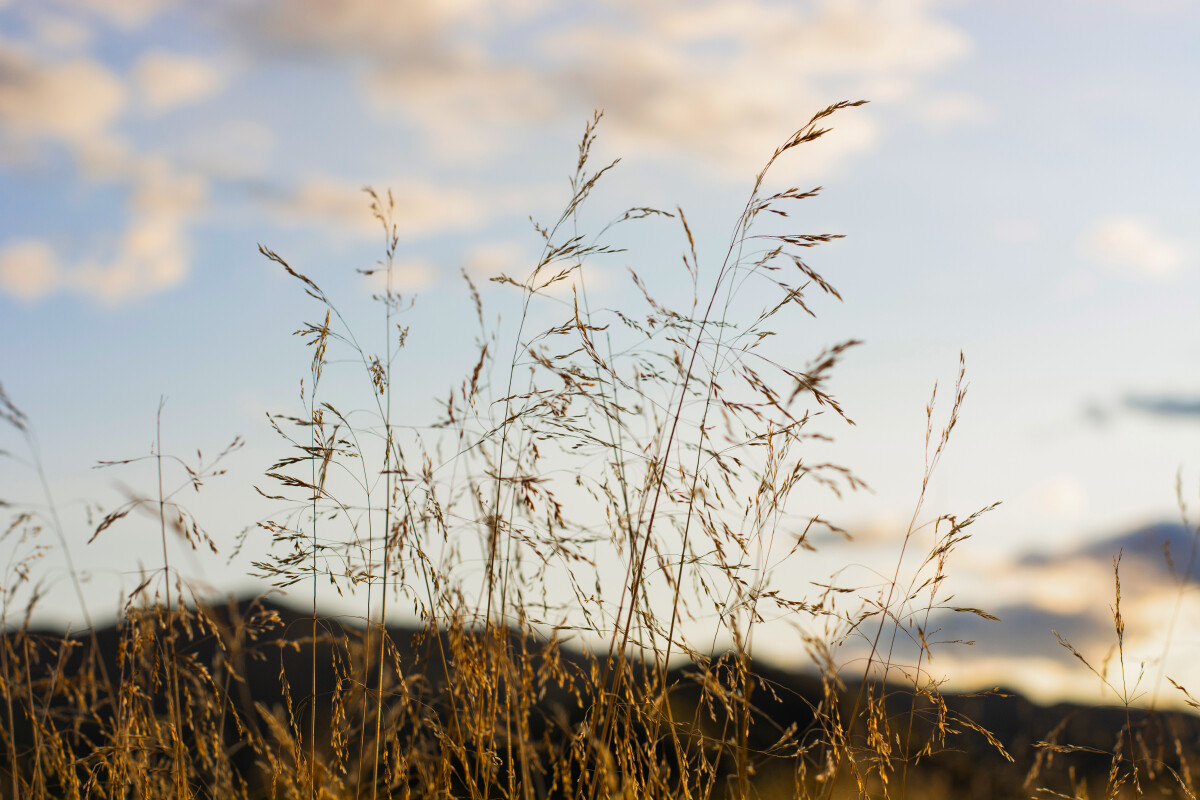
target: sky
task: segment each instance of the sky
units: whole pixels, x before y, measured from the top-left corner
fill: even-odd
[[[1121,549],[1127,660],[1147,663],[1141,698],[1166,696],[1160,674],[1200,686],[1194,632],[1200,607],[1186,564],[1196,515],[1183,522],[1177,498],[1200,503],[1200,245],[1197,167],[1200,7],[1170,0],[695,2],[627,2],[302,0],[2,0],[0,29],[0,385],[34,428],[48,489],[92,609],[112,609],[157,557],[154,537],[131,526],[86,545],[100,517],[154,479],[145,462],[97,470],[96,464],[148,454],[161,401],[163,450],[208,460],[238,436],[244,443],[187,503],[225,554],[270,509],[253,488],[281,450],[264,412],[295,412],[311,355],[293,332],[318,312],[299,284],[258,252],[263,243],[322,286],[350,319],[377,319],[369,276],[386,244],[362,187],[393,193],[398,238],[394,286],[409,297],[403,411],[423,416],[472,363],[473,309],[461,275],[521,274],[540,252],[532,220],[551,222],[565,203],[583,126],[601,109],[595,163],[621,159],[599,185],[583,216],[596,225],[635,205],[686,212],[702,272],[716,270],[755,175],[776,147],[819,110],[842,99],[871,101],[836,113],[823,139],[789,152],[771,172],[784,185],[824,187],[788,218],[797,232],[845,234],[807,258],[843,296],[812,300],[816,318],[788,329],[786,355],[801,362],[848,337],[864,341],[838,367],[830,386],[853,421],[814,453],[852,467],[872,490],[820,501],[855,541],[830,545],[801,572],[800,582],[874,574],[895,562],[922,483],[927,402],[937,381],[941,426],[963,353],[970,391],[920,518],[969,513],[999,501],[955,552],[949,582],[957,604],[987,609],[1002,620],[947,618],[943,638],[979,641],[939,652],[937,664],[956,686],[1012,684],[1041,698],[1099,696],[1099,682],[1053,638],[1056,629],[1097,665],[1113,642],[1113,559]],[[638,302],[626,269],[676,271],[685,242],[677,221],[650,221],[618,241],[628,252],[598,260],[592,291],[607,305]],[[50,509],[27,443],[9,426],[0,435],[0,496],[18,511]],[[51,587],[38,612],[48,624],[81,624],[61,547],[53,536],[39,566]],[[194,577],[224,591],[253,591],[244,566],[264,549],[251,530],[233,561],[180,554]],[[802,656],[780,640],[763,643],[765,656],[785,662]],[[10,576],[24,543],[3,541]],[[505,309],[495,287],[485,283],[485,301]],[[1170,539],[1175,572],[1161,556]]]

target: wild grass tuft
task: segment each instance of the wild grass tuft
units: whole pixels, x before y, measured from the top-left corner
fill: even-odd
[[[151,454],[157,486],[101,519],[91,539],[100,541],[131,512],[157,517],[163,563],[126,598],[115,642],[101,643],[89,619],[87,636],[35,634],[15,601],[33,582],[46,520],[70,558],[47,486],[42,512],[19,512],[5,534],[15,553],[3,585],[3,797],[491,798],[797,798],[934,796],[915,768],[966,735],[982,737],[1008,758],[998,739],[945,702],[930,664],[935,612],[988,613],[952,605],[944,586],[950,557],[984,510],[923,523],[926,491],[958,419],[967,391],[963,364],[942,425],[929,399],[925,477],[892,574],[875,588],[795,581],[822,532],[845,533],[812,507],[823,495],[855,492],[865,486],[849,467],[811,459],[812,446],[852,422],[831,389],[831,376],[857,340],[830,343],[801,361],[772,337],[778,327],[842,297],[808,261],[810,250],[838,236],[778,229],[821,189],[766,189],[776,161],[828,133],[828,121],[857,102],[828,106],[788,138],[759,171],[722,253],[702,253],[683,209],[628,208],[593,235],[580,234],[583,207],[616,164],[592,165],[599,113],[585,128],[562,214],[536,230],[542,252],[524,274],[493,276],[516,310],[513,324],[489,326],[482,290],[462,274],[480,331],[464,377],[441,397],[439,417],[421,425],[395,414],[424,383],[406,372],[408,299],[393,289],[399,243],[390,194],[368,193],[384,242],[380,323],[360,328],[314,280],[266,245],[261,255],[291,276],[315,304],[316,320],[297,330],[311,354],[299,412],[268,416],[285,449],[257,488],[281,509],[255,533],[266,542],[253,574],[307,598],[307,613],[282,612],[265,600],[223,604],[188,586],[167,556],[170,536],[216,550],[214,542],[176,501],[169,470],[182,469],[182,486],[200,487],[237,445],[198,465],[168,457],[159,434]],[[639,307],[604,308],[591,289],[593,264],[623,252],[609,241],[624,225],[670,225],[682,244],[682,265],[668,281],[630,269]],[[755,643],[767,623],[778,637],[782,619],[810,658],[817,696],[799,697],[755,662]],[[338,622],[322,613],[321,591],[335,591],[360,605],[359,617]],[[0,391],[3,415],[39,459],[29,419]],[[806,723],[781,726],[768,710],[789,704],[806,708]]]

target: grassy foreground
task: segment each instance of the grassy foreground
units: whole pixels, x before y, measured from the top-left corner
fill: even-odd
[[[527,275],[493,277],[517,296],[515,327],[489,329],[481,294],[464,273],[480,329],[473,363],[429,426],[394,419],[393,394],[421,384],[392,373],[406,344],[405,301],[391,286],[398,241],[389,196],[370,194],[387,246],[379,271],[383,338],[372,351],[321,288],[269,247],[260,249],[320,306],[318,321],[299,330],[313,354],[300,413],[270,418],[286,447],[260,489],[284,509],[254,533],[270,539],[270,557],[255,563],[255,575],[311,598],[307,615],[290,615],[264,601],[224,606],[195,594],[168,559],[169,536],[216,550],[213,540],[163,489],[163,469],[174,464],[157,446],[158,491],[112,511],[95,526],[93,541],[138,509],[156,514],[162,538],[162,566],[127,597],[117,629],[54,636],[29,630],[27,612],[13,603],[33,583],[43,527],[71,557],[53,508],[16,513],[5,534],[17,553],[3,596],[0,793],[9,798],[578,798],[793,798],[985,796],[1001,787],[941,778],[926,768],[970,738],[1011,762],[1001,740],[972,720],[970,703],[946,701],[928,665],[927,624],[938,611],[988,615],[979,609],[948,608],[942,590],[949,558],[980,514],[939,516],[916,537],[928,484],[954,428],[967,390],[962,369],[942,425],[928,406],[926,475],[890,581],[867,589],[781,580],[836,524],[809,511],[813,486],[841,494],[864,486],[850,469],[809,459],[810,445],[848,418],[827,385],[839,360],[857,341],[836,342],[799,364],[771,336],[788,315],[812,315],[816,300],[840,295],[806,260],[808,250],[837,236],[776,231],[794,207],[819,191],[765,189],[775,161],[827,133],[825,120],[857,102],[823,109],[774,152],[756,179],[723,255],[700,256],[683,210],[628,209],[594,237],[578,234],[580,207],[611,167],[589,164],[599,114],[582,136],[568,204],[554,224],[536,227],[544,248]],[[1195,731],[1125,714],[1112,748],[1076,744],[1049,730],[1035,764],[1002,791],[1033,794],[1059,773],[1058,797],[1194,795],[1189,764]],[[612,227],[669,217],[679,226],[683,265],[664,287],[633,272],[642,303],[637,309],[592,308],[588,293],[588,262],[617,252],[605,242]],[[785,617],[810,658],[811,685],[804,692],[752,662],[756,630]],[[362,604],[356,624],[336,624],[319,613],[318,586],[331,586]],[[345,385],[330,389],[326,373],[349,359],[366,411],[342,412]],[[1050,768],[1055,760],[1098,751],[1108,769],[1099,778]],[[28,417],[0,391],[0,413],[34,444]],[[187,472],[197,484],[216,472],[226,453]],[[388,626],[401,615],[420,624],[402,636]]]

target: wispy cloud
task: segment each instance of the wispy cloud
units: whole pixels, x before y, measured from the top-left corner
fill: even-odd
[[[786,63],[773,65],[760,62],[760,54],[742,52],[727,58],[699,58],[689,53],[687,42],[664,45],[660,39],[648,33],[640,35],[617,29],[578,28],[566,33],[554,42],[552,52],[564,62],[562,90],[582,90],[590,105],[605,109],[615,148],[624,153],[682,157],[737,177],[755,173],[782,138],[803,122],[795,109],[820,107],[822,93],[798,74],[784,80],[762,80],[763,69],[786,69]],[[872,150],[881,134],[872,113],[861,110],[835,120],[839,135],[820,142],[806,153],[807,162],[832,170],[842,165],[847,157]]]
[[[542,48],[557,61],[565,77],[563,92],[583,90],[592,105],[607,109],[619,136],[618,149],[681,155],[738,175],[755,170],[783,136],[803,121],[796,109],[824,105],[829,99],[872,97],[885,82],[890,100],[901,101],[911,97],[917,78],[965,56],[971,45],[964,33],[941,21],[922,4],[818,4],[811,13],[794,6],[759,4],[750,15],[741,3],[719,2],[705,5],[619,3],[629,14],[623,24],[577,26],[548,40]],[[850,157],[873,150],[881,135],[878,121],[867,111],[837,119],[838,134],[805,155],[832,171]]]
[[[387,2],[383,0],[268,0],[254,4],[218,3],[205,11],[216,30],[225,57],[156,49],[132,53],[132,66],[118,68],[84,54],[94,38],[137,30],[165,12],[192,10],[171,0],[78,0],[61,19],[41,14],[40,32],[27,45],[0,44],[0,134],[21,163],[47,145],[67,148],[83,182],[115,182],[128,196],[127,220],[109,252],[77,257],[59,239],[20,237],[0,244],[7,257],[3,289],[26,299],[57,291],[77,291],[112,302],[179,284],[189,272],[189,230],[204,209],[210,188],[279,186],[281,180],[266,166],[281,135],[275,124],[216,114],[191,140],[145,145],[147,118],[232,92],[231,63],[251,68],[279,56],[300,53],[351,63],[363,108],[390,119],[414,137],[428,177],[391,180],[366,174],[362,183],[323,164],[292,171],[292,188],[254,192],[261,210],[286,224],[320,224],[325,231],[372,237],[380,231],[360,190],[363,182],[395,191],[397,231],[410,239],[475,228],[506,213],[518,185],[439,173],[440,168],[483,156],[496,165],[523,155],[551,125],[575,123],[597,107],[607,110],[605,143],[628,157],[680,158],[720,175],[752,176],[781,140],[819,108],[835,100],[877,95],[887,104],[921,96],[923,80],[971,52],[971,40],[926,2],[819,3],[803,8],[766,2],[646,3],[612,0],[563,13],[557,5],[539,0],[497,4],[482,0]],[[838,134],[816,143],[792,166],[789,180],[834,170],[876,147],[886,132],[879,116],[867,108],[835,119]],[[944,124],[960,124],[978,111],[970,96],[943,97],[930,113]],[[138,199],[161,188],[167,177],[179,190],[150,204]],[[14,279],[18,263],[28,269],[24,278]]]
[[[482,0],[411,0],[402,4],[381,0],[344,0],[335,4],[322,0],[269,0],[237,9],[233,17],[235,22],[248,25],[258,34],[265,34],[276,46],[312,53],[339,55],[355,54],[378,59],[425,59],[432,49],[443,47],[444,40],[456,35],[472,35],[497,28],[505,22],[526,17],[544,3],[527,0],[500,4]]]
[[[1041,507],[1052,516],[1060,519],[1077,517],[1087,506],[1087,492],[1082,482],[1072,475],[1056,475],[1046,480],[1037,490],[1037,498]]]
[[[0,44],[0,128],[8,140],[27,145],[42,138],[60,141],[74,147],[83,146],[110,135],[110,128],[127,107],[128,91],[121,78],[98,61],[80,58],[50,63],[39,62],[24,49]]]
[[[403,258],[393,263],[390,276],[386,269],[377,269],[362,277],[369,291],[381,295],[390,289],[391,293],[409,293],[430,287],[438,281],[438,268],[432,261],[422,258]]]
[[[57,290],[79,293],[106,303],[117,303],[178,285],[189,272],[188,227],[206,204],[207,182],[201,175],[180,169],[164,156],[134,150],[116,128],[128,108],[131,91],[126,80],[101,63],[90,59],[44,60],[33,56],[27,48],[6,46],[0,49],[0,136],[26,155],[48,145],[63,147],[73,156],[79,176],[88,181],[116,182],[126,191],[127,223],[108,251],[73,257],[61,253],[61,244],[29,236],[0,245],[0,288],[24,300],[35,300]],[[164,64],[173,63],[166,71],[179,77],[179,63],[153,56],[142,75],[161,73]],[[194,81],[182,94],[161,93],[153,103],[176,102],[198,90]]]
[[[487,281],[502,274],[523,282],[536,264],[536,256],[530,254],[521,243],[513,241],[494,241],[476,245],[470,248],[465,255],[464,268],[471,277],[478,281]]]
[[[276,218],[286,224],[306,224],[319,223],[333,230],[357,236],[380,236],[382,228],[370,211],[370,201],[364,191],[364,184],[326,176],[313,176],[305,179],[292,189],[276,192],[264,198]],[[470,228],[484,219],[485,209],[480,194],[466,189],[449,188],[434,182],[402,178],[380,183],[380,191],[390,191],[395,202],[394,219],[398,234],[406,238],[414,238],[452,230]]]
[[[139,90],[143,105],[151,112],[161,113],[211,97],[220,90],[224,81],[223,74],[207,60],[160,51],[153,51],[139,58],[131,76]]]
[[[155,293],[179,285],[188,274],[190,262],[188,228],[193,218],[206,205],[207,183],[199,175],[177,172],[163,159],[145,158],[137,160],[129,202],[129,220],[109,254],[89,255],[68,263],[48,242],[32,239],[12,243],[0,250],[0,288],[22,299],[34,301],[54,291],[66,291],[88,296],[106,304],[115,304]]]
[[[137,28],[147,23],[158,14],[175,4],[177,0],[71,0],[70,4],[79,9],[88,11],[107,22],[126,28]]]
[[[1078,247],[1084,256],[1123,274],[1140,277],[1166,277],[1172,275],[1193,259],[1196,249],[1194,242],[1172,235],[1161,229],[1157,223],[1145,217],[1119,214],[1096,221],[1081,234]]]
[[[29,22],[33,40],[37,49],[64,52],[73,52],[82,50],[93,39],[93,30],[79,20],[52,12],[50,13],[38,13],[31,16]]]
[[[23,240],[9,245],[0,251],[0,286],[7,292],[25,301],[37,300],[57,288],[60,278],[60,271],[53,249],[41,240]]]
[[[415,126],[424,133],[423,142],[433,156],[444,162],[460,162],[465,159],[477,160],[494,155],[510,146],[518,138],[515,132],[552,119],[562,108],[554,86],[533,69],[519,65],[491,63],[474,52],[441,55],[424,63],[390,63],[378,66],[367,74],[364,83],[368,104],[379,117],[400,119]]]
[[[429,144],[444,157],[487,154],[512,143],[505,130],[605,109],[616,148],[627,154],[679,155],[717,170],[752,174],[780,140],[808,117],[798,110],[819,108],[834,100],[873,96],[886,85],[887,102],[911,98],[921,78],[965,56],[971,48],[970,38],[923,3],[820,3],[810,10],[790,5],[732,2],[646,4],[612,0],[564,15],[553,4],[407,3],[402,8],[376,0],[332,4],[305,0],[255,5],[246,18],[257,33],[277,46],[356,59],[365,65],[364,86],[371,105],[425,131]],[[835,165],[852,155],[872,150],[882,133],[870,111],[838,119],[839,134],[813,162]],[[942,104],[941,123],[959,122],[977,114],[979,106],[963,95]]]

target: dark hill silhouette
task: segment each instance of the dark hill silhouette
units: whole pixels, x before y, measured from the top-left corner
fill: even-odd
[[[1135,756],[1147,767],[1147,779],[1166,776],[1180,768],[1179,753],[1200,753],[1200,718],[1180,711],[1156,712],[1066,704],[1039,706],[1015,692],[995,690],[984,694],[944,694],[950,732],[939,753],[912,761],[907,770],[897,769],[915,796],[938,791],[960,797],[985,798],[1028,797],[1039,785],[1066,789],[1070,769],[1078,779],[1103,787],[1118,744],[1127,758],[1131,739]],[[223,659],[236,659],[239,680],[228,686],[229,702],[238,705],[247,725],[262,725],[260,708],[285,716],[285,678],[297,716],[306,716],[312,665],[312,619],[308,613],[262,598],[235,600],[205,610],[211,625],[179,626],[178,656],[194,668],[214,671]],[[788,671],[766,663],[753,664],[756,688],[752,699],[761,716],[751,731],[750,747],[764,753],[779,739],[780,731],[793,727],[800,739],[820,734],[818,709],[828,702],[824,680],[814,672]],[[59,631],[8,632],[9,645],[39,649],[46,679],[67,680],[86,671],[91,634],[73,634],[66,642]],[[434,683],[454,679],[455,664],[439,668],[438,648],[448,648],[447,632],[434,637],[412,627],[393,626],[388,631],[400,673]],[[361,636],[362,628],[352,620],[320,618],[316,665],[318,725],[332,725],[327,706],[340,676],[334,667],[339,641]],[[934,703],[903,686],[869,687],[885,694],[888,713],[904,718],[914,709],[918,739],[939,741]],[[584,723],[586,711],[574,700],[568,686],[547,685],[540,701],[542,725],[572,730]],[[117,655],[128,632],[114,625],[95,631],[100,657],[117,685],[130,666]],[[673,707],[696,708],[702,701],[696,666],[680,666],[668,673]],[[238,746],[237,728],[227,726],[227,753],[231,767],[255,781],[256,754]],[[593,680],[582,652],[564,648],[561,655],[567,680]],[[843,719],[847,719],[862,685],[849,681],[836,697]],[[32,742],[27,719],[21,718],[2,744],[5,751],[12,735],[20,752]],[[96,720],[80,729],[79,741],[88,741],[102,725]],[[1047,740],[1071,751],[1052,752],[1036,745]],[[992,733],[993,742],[965,722]],[[1012,755],[1013,763],[1006,761],[996,744]],[[511,634],[512,647],[521,647],[521,638]],[[428,713],[445,714],[448,709],[432,707]],[[69,702],[56,694],[54,703]]]

